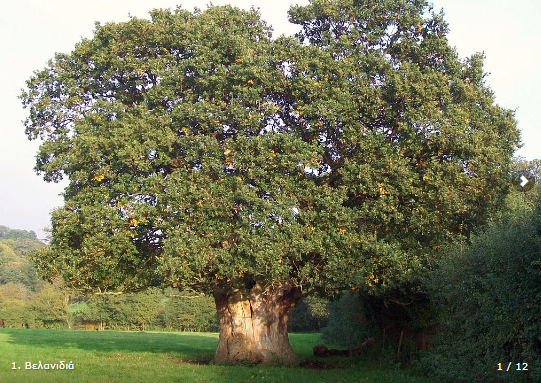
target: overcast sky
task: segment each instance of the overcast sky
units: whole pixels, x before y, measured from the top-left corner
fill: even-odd
[[[205,7],[206,2],[179,0],[155,0],[151,1],[131,0],[47,0],[4,0],[0,16],[0,67],[3,83],[0,89],[0,110],[2,117],[0,128],[0,224],[15,229],[34,230],[41,239],[45,237],[43,229],[50,226],[50,211],[63,203],[60,194],[66,184],[48,184],[35,174],[33,170],[38,143],[27,141],[22,122],[26,115],[17,96],[34,70],[42,69],[55,52],[69,52],[82,37],[91,38],[95,22],[126,21],[129,15],[147,18],[150,8],[175,8],[178,3],[190,11],[194,6]],[[528,159],[541,158],[541,131],[536,112],[540,106],[541,72],[538,68],[541,58],[541,27],[538,18],[541,13],[541,0],[434,0],[434,9],[444,9],[451,30],[449,40],[463,58],[475,52],[484,51],[486,56],[485,69],[489,72],[488,83],[495,93],[497,102],[504,107],[515,110],[524,145],[517,154]],[[287,10],[290,4],[307,4],[308,0],[288,1],[232,0],[228,1],[214,0],[213,5],[231,4],[242,8],[259,7],[264,20],[273,26],[276,35],[295,33],[297,28],[287,22]]]

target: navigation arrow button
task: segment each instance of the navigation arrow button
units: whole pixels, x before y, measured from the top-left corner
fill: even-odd
[[[518,171],[514,173],[512,177],[513,181],[512,181],[514,186],[517,190],[522,192],[526,192],[534,188],[536,183],[537,179],[535,172],[531,170],[521,170],[523,171]]]

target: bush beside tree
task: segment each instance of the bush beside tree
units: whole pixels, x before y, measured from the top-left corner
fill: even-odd
[[[473,236],[469,242],[464,241],[449,249],[429,283],[432,301],[438,309],[441,331],[437,339],[436,348],[426,354],[422,361],[422,367],[443,382],[463,383],[470,382],[541,382],[541,376],[541,265],[541,201],[537,192],[529,194],[514,193],[507,200],[506,209],[495,218],[484,231]],[[517,371],[517,362],[522,370],[527,362],[528,371]],[[511,370],[507,373],[507,364],[511,362]],[[498,371],[499,362],[503,371]]]
[[[306,332],[321,331],[328,324],[329,318],[328,299],[315,296],[307,296],[299,301],[295,308],[291,311],[288,324],[288,330],[291,332]]]
[[[328,326],[324,328],[322,333],[324,341],[331,344],[336,344],[342,347],[350,349],[357,347],[369,336],[369,331],[364,304],[360,296],[357,292],[346,291],[338,298],[329,303],[329,317]]]

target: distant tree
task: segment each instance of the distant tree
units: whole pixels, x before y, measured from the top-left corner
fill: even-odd
[[[210,297],[187,292],[182,292],[170,296],[164,303],[165,305],[163,315],[164,324],[166,328],[175,330],[186,331],[216,331],[218,324],[213,299]]]
[[[28,288],[28,287],[22,284],[18,283],[11,283],[11,282],[4,285],[0,285],[0,297],[4,300],[15,299],[19,300],[26,301],[30,300],[32,293]]]
[[[8,262],[0,267],[0,284],[6,284],[11,282],[14,283],[20,283],[28,286],[29,282],[27,276],[21,269],[22,265],[18,262]]]
[[[15,229],[11,229],[5,226],[0,225],[0,239],[12,239],[16,240],[23,239],[35,240],[36,241],[38,240],[35,232],[33,231],[19,230]]]
[[[34,296],[31,302],[31,309],[35,312],[34,316],[36,320],[40,322],[40,327],[49,328],[67,327],[70,328],[71,326],[68,315],[68,300],[65,293],[58,288],[49,284],[45,284]]]
[[[128,22],[97,25],[94,37],[80,42],[70,54],[57,54],[44,70],[34,73],[21,97],[29,112],[25,131],[31,139],[42,139],[35,168],[50,182],[69,177],[64,206],[52,213],[52,243],[35,258],[41,273],[50,279],[61,275],[68,286],[104,292],[166,285],[214,295],[220,326],[220,337],[214,361],[232,363],[240,360],[293,362],[294,355],[287,337],[287,315],[304,293],[337,291],[353,284],[373,295],[390,296],[414,289],[419,278],[432,261],[432,250],[485,219],[487,211],[500,205],[507,188],[510,159],[520,139],[512,112],[495,105],[492,93],[485,85],[481,54],[461,61],[446,39],[447,27],[441,15],[433,13],[425,1],[314,0],[307,6],[292,7],[289,19],[303,28],[296,38],[271,39],[271,31],[256,12],[216,6],[204,11],[152,11],[150,21],[133,18]]]
[[[7,260],[11,260],[16,258],[16,255],[12,248],[8,245],[0,241],[0,260],[4,262]]]
[[[88,307],[87,302],[80,297],[76,297],[74,301],[70,300],[68,307],[68,313],[69,323],[75,328],[92,328],[92,323],[85,323],[85,313]]]
[[[36,269],[32,263],[25,255],[21,253],[20,241],[6,240],[0,240],[0,286],[11,282],[23,284],[32,290],[34,290],[38,282],[38,277]],[[42,244],[34,245],[34,251],[44,246]],[[24,246],[25,250],[30,247]],[[30,242],[35,242],[32,240],[27,240]]]
[[[355,292],[347,291],[329,303],[329,316],[328,325],[323,330],[323,339],[325,342],[338,344],[346,348],[354,348],[359,346],[371,335],[366,315],[366,309],[360,296]]]
[[[288,325],[288,329],[291,331],[303,332],[312,331],[319,331],[328,324],[329,314],[328,308],[329,300],[325,298],[321,298],[316,296],[309,296],[302,299],[291,312]]]
[[[537,176],[541,176],[541,159],[527,160],[522,157],[515,157],[513,161],[513,171],[522,171],[526,170],[530,171],[533,175]]]
[[[113,296],[109,295],[95,295],[90,298],[87,307],[85,311],[84,318],[91,321],[98,323],[98,330],[104,330],[107,324],[107,323],[111,322],[115,312],[111,309],[113,306],[111,303]]]
[[[23,257],[27,257],[39,249],[45,246],[43,243],[36,239],[22,238],[16,238],[14,239],[4,239],[0,240],[3,243],[11,247],[16,254]]]
[[[135,326],[143,331],[155,322],[158,314],[160,303],[160,296],[156,292],[152,290],[148,292],[143,292],[135,294],[131,294],[129,302],[132,308],[133,314],[130,315],[131,323]]]
[[[32,318],[29,318],[28,307],[28,303],[23,301],[14,299],[6,300],[0,299],[0,319],[3,323],[4,327],[13,328],[24,328],[29,327],[28,322],[32,322]]]
[[[38,276],[34,266],[27,257],[45,245],[36,239],[35,233],[22,230],[13,230],[4,226],[0,226],[0,285],[6,284],[10,282],[23,284],[33,290],[36,288],[38,281]]]
[[[135,311],[132,294],[121,294],[111,296],[104,300],[105,307],[101,308],[101,311],[107,310],[110,318],[107,322],[107,329],[119,329],[136,330],[136,326],[134,324],[135,318]],[[96,299],[94,297],[90,299]]]
[[[30,323],[34,323],[32,314],[29,309],[30,301],[32,297],[32,292],[25,286],[19,283],[13,283],[11,282],[4,285],[0,285],[0,319],[4,324],[5,327],[17,328],[28,327]]]

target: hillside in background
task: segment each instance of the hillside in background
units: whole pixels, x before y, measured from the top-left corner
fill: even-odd
[[[10,229],[4,226],[0,226],[0,285],[6,285],[10,283],[22,285],[28,290],[33,291],[37,288],[38,279],[35,267],[29,259],[29,255],[45,245],[38,240],[36,235],[33,231],[17,230]]]

